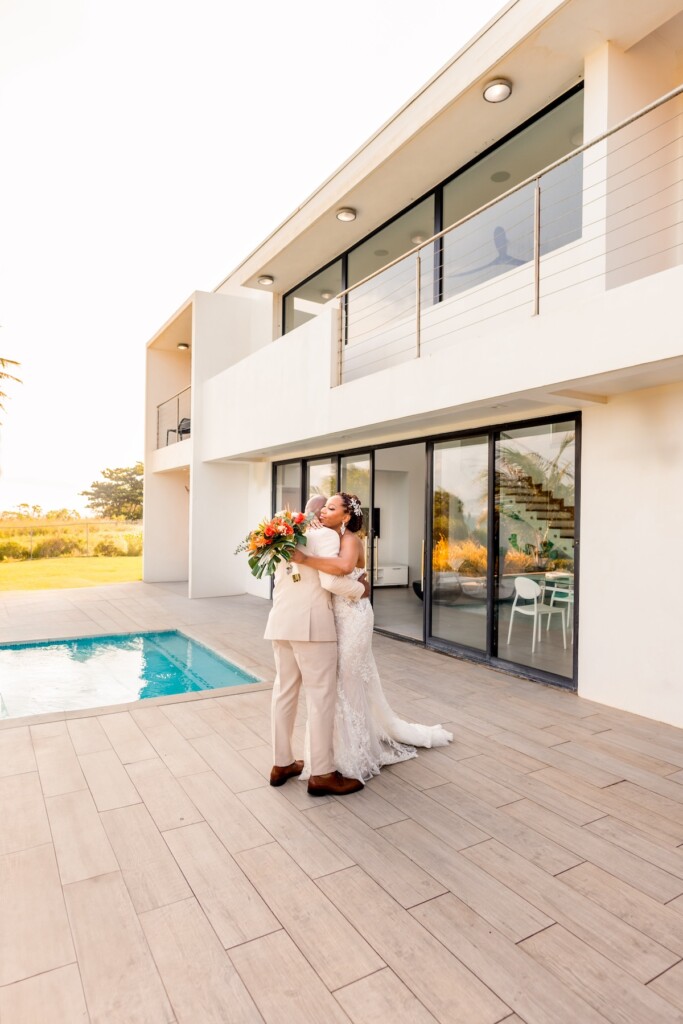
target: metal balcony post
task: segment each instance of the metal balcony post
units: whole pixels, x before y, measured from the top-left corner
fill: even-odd
[[[419,249],[416,254],[416,358],[419,358],[421,353],[421,252]]]
[[[535,316],[539,314],[540,302],[540,230],[541,208],[541,196],[540,179],[536,179],[534,194],[534,286],[533,315]]]

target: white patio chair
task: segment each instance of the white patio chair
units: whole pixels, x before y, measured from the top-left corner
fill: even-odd
[[[543,592],[540,586],[533,580],[523,577],[516,577],[515,582],[515,596],[511,610],[507,641],[509,645],[511,637],[513,622],[515,614],[532,617],[533,621],[532,642],[532,654],[535,653],[536,639],[541,643],[541,624],[543,615],[548,616],[548,623],[552,614],[559,614],[561,619],[563,636],[563,646],[566,651],[566,629],[565,606],[545,604],[543,600]],[[526,605],[519,605],[520,599],[532,600],[534,604]]]
[[[566,625],[571,638],[573,634],[574,606],[574,585],[573,578],[568,575],[565,577],[556,577],[552,579],[550,587],[547,580],[544,595],[544,601],[549,597],[548,603],[550,607],[557,605],[564,605],[566,609]],[[546,631],[548,631],[550,624],[550,616],[548,616]]]

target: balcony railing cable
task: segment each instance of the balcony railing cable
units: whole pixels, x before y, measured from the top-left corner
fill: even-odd
[[[338,384],[453,345],[455,333],[502,316],[518,318],[525,310],[535,315],[570,288],[594,289],[599,280],[605,290],[671,266],[675,252],[683,247],[683,161],[681,154],[683,113],[675,100],[683,95],[682,84],[588,142],[576,148],[366,277],[339,293]],[[674,109],[666,118],[655,115],[669,102]],[[510,240],[519,255],[508,252]],[[498,255],[491,260],[492,240]],[[440,274],[438,289],[432,278]]]

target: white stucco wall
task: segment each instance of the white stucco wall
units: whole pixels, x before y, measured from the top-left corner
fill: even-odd
[[[584,412],[582,449],[579,656],[579,693],[584,697],[683,727],[683,670],[679,643],[683,605],[678,562],[683,512],[683,384],[627,394]]]

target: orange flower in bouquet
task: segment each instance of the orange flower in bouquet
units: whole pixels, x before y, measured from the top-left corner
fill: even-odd
[[[259,579],[264,575],[273,575],[278,564],[282,561],[291,561],[292,554],[297,544],[306,545],[305,530],[314,517],[313,513],[307,515],[302,512],[293,513],[288,509],[279,512],[271,519],[263,519],[236,548],[235,554],[245,551],[249,553],[248,564],[253,575]]]

